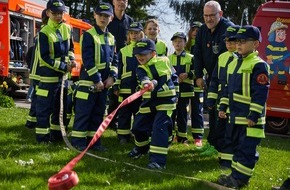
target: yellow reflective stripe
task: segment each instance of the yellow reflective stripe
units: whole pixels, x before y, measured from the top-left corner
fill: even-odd
[[[222,87],[220,83],[218,86],[218,91],[220,92]]]
[[[124,98],[122,96],[118,96],[118,102],[122,103],[120,102],[122,102]]]
[[[169,89],[168,85],[166,83],[162,85],[162,87],[164,91],[168,91]]]
[[[29,79],[38,80],[40,80],[40,76],[35,74],[30,74],[29,77]]]
[[[132,72],[131,71],[129,72],[124,73],[121,75],[121,79],[128,78],[126,77],[131,77],[132,76]]]
[[[194,133],[198,133],[203,134],[204,133],[204,129],[198,128],[193,128],[192,126],[191,132]]]
[[[176,108],[176,104],[163,104],[156,106],[156,110],[160,111],[164,110],[162,111],[171,110],[177,109]]]
[[[76,98],[83,99],[83,100],[87,100],[89,95],[90,94],[85,92],[79,91],[77,91],[76,96]]]
[[[194,84],[194,81],[192,79],[186,78],[188,79],[183,80],[183,83],[186,83],[192,85]]]
[[[95,131],[87,131],[87,137],[94,137],[95,133],[97,132]]]
[[[224,97],[222,99],[221,97],[220,104],[230,105],[229,104],[229,99]]]
[[[233,100],[238,102],[246,104],[250,104],[251,100],[251,97],[238,94],[234,93],[233,94]]]
[[[120,79],[116,79],[115,83],[113,84],[116,85],[120,85],[121,81]]]
[[[242,87],[243,94],[244,96],[249,97],[250,97],[250,73],[243,73],[243,78],[242,76],[243,80],[242,83],[243,89]]]
[[[151,112],[150,107],[141,107],[139,110],[140,113],[150,113]]]
[[[136,141],[136,138],[135,140],[135,145],[139,147],[142,147],[148,145],[150,143],[149,140],[140,142]]]
[[[72,134],[71,135],[72,137],[85,138],[87,135],[87,131],[76,131],[72,130]]]
[[[179,86],[175,86],[175,91],[178,92],[180,91]]]
[[[164,97],[175,96],[176,94],[176,93],[175,89],[170,89],[172,90],[169,90],[157,92],[157,97]]]
[[[235,169],[241,173],[242,173],[248,176],[252,176],[254,171],[254,169],[250,168],[247,167],[243,165],[238,162],[237,163]]]
[[[119,92],[121,94],[131,94],[131,89],[120,89]]]
[[[185,131],[185,133],[177,131],[177,135],[180,137],[187,138],[187,133]]]
[[[220,158],[223,160],[227,160],[231,161],[232,160],[233,154],[224,153],[220,153]]]
[[[204,92],[203,89],[202,89],[199,87],[195,86],[194,88],[194,92]]]
[[[51,124],[50,122],[50,129],[53,130],[59,130],[60,132],[60,125]]]
[[[59,80],[59,77],[48,77],[40,76],[40,81],[44,83],[55,83],[59,82],[60,78]]]
[[[180,95],[180,97],[193,97],[194,96],[194,92],[181,92]]]
[[[46,97],[48,96],[49,91],[44,89],[39,89],[36,91],[36,95]]]
[[[213,92],[209,92],[207,98],[211,99],[209,98],[213,99],[217,99],[218,98],[218,94]]]
[[[130,129],[117,129],[117,134],[122,135],[129,135],[131,133]]]
[[[260,113],[262,113],[264,109],[264,108],[265,107],[255,103],[251,103],[250,106],[250,111],[254,111]]]
[[[243,125],[248,125],[248,121],[246,117],[235,117],[235,122],[233,123]],[[265,117],[262,117],[258,119],[257,125],[264,125],[265,123]]]
[[[36,127],[35,130],[36,134],[40,134],[45,135],[50,133],[50,129],[48,128],[40,128]]]
[[[89,87],[93,85],[94,85],[93,81],[81,80],[79,82],[79,86],[85,86]]]
[[[68,55],[71,60],[74,60],[75,58],[74,52],[70,51],[69,50]]]
[[[66,117],[67,119],[71,119],[72,114],[68,114],[67,112]]]
[[[61,63],[60,58],[56,58],[54,62],[54,63],[53,67],[58,69],[59,68]]]
[[[142,96],[142,97],[147,99],[151,98],[151,92],[147,92],[149,91],[145,92]]]
[[[88,75],[91,76],[98,72],[98,70],[96,66],[95,66],[89,70],[87,70]]]
[[[118,68],[116,66],[110,65],[110,71],[112,71],[116,73],[118,73]]]
[[[150,146],[150,153],[154,153],[167,155],[168,153],[168,148],[164,147],[159,147],[151,145]]]
[[[33,122],[37,122],[37,121],[36,117],[33,117],[29,115],[28,114],[27,119],[28,121]]]
[[[249,137],[264,138],[265,138],[265,134],[264,129],[255,128],[251,127],[247,127],[247,136]]]

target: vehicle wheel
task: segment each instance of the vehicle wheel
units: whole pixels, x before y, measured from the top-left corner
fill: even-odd
[[[266,132],[269,132],[281,134],[286,134],[288,132],[289,128],[289,120],[286,118],[281,118],[269,117],[268,119],[267,117],[266,124]]]

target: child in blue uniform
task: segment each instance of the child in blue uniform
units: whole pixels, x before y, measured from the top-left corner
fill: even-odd
[[[224,186],[234,188],[240,188],[247,185],[253,173],[255,165],[257,161],[257,156],[256,149],[262,138],[265,138],[264,130],[265,120],[265,104],[267,99],[269,86],[269,69],[267,63],[258,56],[258,52],[256,50],[261,40],[261,35],[259,29],[254,26],[247,25],[240,28],[235,36],[237,51],[240,57],[228,65],[227,74],[227,83],[223,89],[220,107],[219,116],[221,118],[227,118],[226,111],[229,107],[229,124],[232,128],[233,157],[231,166],[232,170],[231,174],[227,176],[223,175],[218,178],[218,183]]]
[[[167,57],[156,57],[156,49],[155,44],[152,40],[146,39],[141,39],[136,44],[133,50],[133,53],[136,57],[140,65],[138,67],[136,71],[138,80],[139,80],[141,88],[148,87],[150,91],[144,93],[142,97],[143,99],[138,112],[135,118],[132,129],[135,139],[135,146],[129,154],[129,157],[134,158],[138,158],[149,151],[149,161],[148,168],[160,170],[165,168],[169,143],[168,143],[170,134],[172,131],[172,123],[171,116],[173,111],[176,107],[176,92],[175,90],[176,80],[174,84],[172,74],[173,76],[171,65]],[[151,142],[148,140],[151,135]],[[153,83],[155,83],[155,88]]]

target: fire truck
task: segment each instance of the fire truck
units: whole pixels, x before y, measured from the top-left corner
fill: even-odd
[[[290,73],[290,23],[290,1],[275,1],[273,0],[262,4],[258,9],[252,24],[256,26],[260,29],[262,36],[262,42],[258,48],[259,54],[270,66],[270,85],[269,94],[267,102],[267,110],[266,117],[267,115],[266,131],[283,134],[290,132]]]
[[[29,70],[28,65],[25,61],[25,57],[29,47],[33,46],[34,38],[41,26],[41,12],[45,9],[47,1],[41,0],[0,0],[0,29],[1,33],[0,38],[0,81],[7,81],[9,87],[11,88],[13,93],[27,93],[27,89],[29,86]],[[67,10],[64,19],[66,23],[70,24],[72,28],[77,66],[72,72],[72,76],[75,77],[79,76],[81,62],[80,47],[79,43],[81,34],[87,29],[91,28],[91,25],[81,20],[73,18],[68,15],[69,11],[69,7],[66,7]]]

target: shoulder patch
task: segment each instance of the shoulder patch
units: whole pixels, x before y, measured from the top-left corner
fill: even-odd
[[[267,84],[269,80],[267,75],[265,74],[259,74],[256,79],[258,83],[263,85]]]

